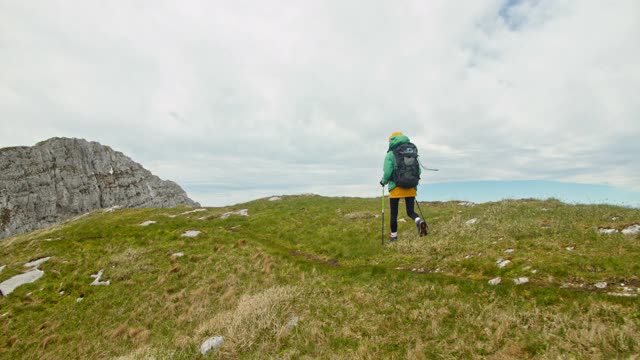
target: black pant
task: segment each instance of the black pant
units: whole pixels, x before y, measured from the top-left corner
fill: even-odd
[[[391,212],[390,221],[391,232],[397,232],[397,226],[398,228],[397,222],[398,210],[400,198],[390,198],[390,208]],[[405,202],[407,215],[414,220],[419,217],[414,211],[414,207],[415,197],[405,197]]]

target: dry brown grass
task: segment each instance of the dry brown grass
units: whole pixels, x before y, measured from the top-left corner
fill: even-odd
[[[245,295],[241,297],[235,309],[220,313],[202,323],[196,330],[196,334],[203,339],[210,336],[224,336],[225,344],[221,350],[223,354],[230,356],[246,350],[256,345],[260,336],[265,336],[270,341],[275,342],[287,334],[286,328],[293,309],[292,304],[295,299],[300,296],[300,292],[297,288],[288,286],[275,286],[253,295]]]

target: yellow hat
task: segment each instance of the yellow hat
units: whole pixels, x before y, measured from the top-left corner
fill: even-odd
[[[404,134],[403,133],[398,131],[396,132],[394,132],[390,135],[389,140],[390,142],[392,138],[396,136],[400,136]]]

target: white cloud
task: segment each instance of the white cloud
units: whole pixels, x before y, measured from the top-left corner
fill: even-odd
[[[634,44],[640,35],[640,4],[636,1],[559,0],[399,1],[258,2],[260,1],[120,1],[0,2],[0,146],[28,145],[53,136],[74,136],[99,141],[125,153],[162,177],[173,179],[187,187],[202,184],[232,184],[231,192],[257,193],[318,192],[343,195],[375,195],[389,132],[403,130],[420,146],[425,162],[442,171],[429,174],[429,181],[542,179],[610,184],[640,190],[639,103],[635,94],[640,85],[640,48]]]

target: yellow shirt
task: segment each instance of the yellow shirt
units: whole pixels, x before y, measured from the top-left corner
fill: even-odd
[[[390,193],[389,197],[392,198],[416,197],[417,193],[417,192],[416,188],[404,188],[397,186],[391,190]]]

